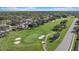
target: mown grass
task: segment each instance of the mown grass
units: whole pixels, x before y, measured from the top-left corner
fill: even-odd
[[[57,47],[62,41],[65,35],[72,23],[74,19],[75,18],[71,16],[71,17],[66,18],[68,19],[67,26],[68,27],[60,32],[60,37],[52,43],[47,42],[47,49],[50,51],[52,51],[56,49]],[[49,41],[49,40],[48,39],[48,41]]]
[[[43,24],[45,25],[41,25],[38,27],[34,28],[30,30],[26,29],[26,30],[17,31],[19,30],[11,32],[8,34],[6,34],[8,35],[3,38],[0,38],[0,50],[3,51],[42,51],[43,50],[42,47],[41,40],[40,40],[37,38],[41,35],[45,35],[49,33],[50,31],[51,33],[51,29],[56,25],[59,23],[60,23],[60,21],[62,20],[58,19],[54,22],[50,21],[50,22]],[[21,43],[17,45],[13,44],[13,43],[17,37],[21,37],[22,39],[21,38]]]

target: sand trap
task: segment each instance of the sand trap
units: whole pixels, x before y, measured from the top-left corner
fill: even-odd
[[[21,38],[19,37],[14,40],[21,40]]]
[[[45,44],[45,41],[40,42],[43,44]]]
[[[40,35],[42,36],[38,37],[38,39],[42,39],[46,36],[44,35]]]
[[[20,44],[21,42],[21,38],[19,36],[17,39],[16,37],[14,44]]]
[[[20,41],[15,41],[14,44],[20,44],[22,42]]]

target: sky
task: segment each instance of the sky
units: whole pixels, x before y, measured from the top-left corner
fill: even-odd
[[[79,7],[0,7],[0,11],[79,11]]]

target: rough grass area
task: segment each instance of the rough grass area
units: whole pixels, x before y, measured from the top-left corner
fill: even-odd
[[[74,19],[75,18],[71,16],[67,18],[68,20],[67,24],[67,28],[61,31],[60,33],[60,37],[58,39],[51,43],[47,42],[47,47],[49,51],[51,51],[55,50],[57,46],[61,43],[65,35],[68,30]]]
[[[44,49],[42,48],[41,40],[38,39],[38,38],[40,35],[43,35],[43,34],[45,35],[51,32],[51,29],[56,25],[61,22],[60,21],[61,21],[61,19],[58,19],[55,22],[50,21],[50,22],[46,23],[44,25],[41,25],[39,27],[33,28],[33,29],[29,30],[30,29],[22,30],[22,31],[19,31],[17,30],[17,31],[10,32],[9,34],[5,37],[4,38],[0,38],[0,49],[1,51],[42,51]],[[21,43],[17,45],[14,44],[13,43],[17,37],[20,37],[23,38],[21,39]],[[57,41],[56,43],[55,42],[53,44],[56,44],[53,46],[54,49],[54,46],[56,46],[58,44],[57,42],[59,41]],[[64,32],[63,32],[64,33]],[[63,34],[62,34],[63,35]],[[60,40],[59,40],[60,41]],[[57,43],[57,44],[56,43]]]

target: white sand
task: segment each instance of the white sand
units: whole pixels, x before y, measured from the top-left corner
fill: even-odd
[[[20,41],[15,41],[14,44],[20,44],[22,42]]]
[[[19,37],[14,40],[21,40],[21,38]]]
[[[42,39],[46,36],[44,35],[40,35],[42,36],[38,37],[38,39]]]
[[[43,44],[46,42],[44,41],[40,42]]]
[[[16,37],[14,44],[20,44],[21,42],[21,38],[19,36],[17,39]]]

